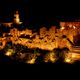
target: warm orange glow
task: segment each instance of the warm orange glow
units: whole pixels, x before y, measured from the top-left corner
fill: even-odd
[[[39,56],[39,54],[34,54],[30,53],[32,54],[29,53],[27,57],[27,59],[25,63],[32,64],[37,63],[34,61],[38,58],[36,57]]]
[[[65,28],[66,27],[61,27],[61,30],[64,30]]]
[[[13,54],[13,50],[11,49],[10,49],[4,54],[7,56],[11,56]]]
[[[74,29],[77,27],[73,26]]]
[[[19,14],[17,10],[15,15],[14,13],[14,22],[17,24],[21,24],[23,22],[20,22]]]
[[[0,49],[3,49],[5,47],[7,40],[6,42],[6,37],[2,38],[0,38],[0,43],[2,43],[2,45],[0,45]]]
[[[7,27],[11,27],[12,23],[13,22],[8,22],[7,24],[6,22],[1,24]]]
[[[77,30],[76,25],[72,25],[70,22],[67,26],[68,27],[65,27],[66,23],[65,24],[63,23],[60,29],[56,29],[58,28],[52,26],[50,29],[48,29],[45,27],[40,28],[39,33],[39,34],[36,32],[33,33],[33,31],[29,29],[27,29],[20,31],[16,28],[10,29],[10,32],[8,33],[3,33],[3,35],[4,36],[0,37],[0,42],[2,42],[1,46],[0,44],[0,49],[3,49],[5,46],[7,42],[12,41],[12,44],[19,44],[24,46],[28,46],[27,47],[32,49],[34,48],[38,48],[44,50],[53,51],[54,48],[61,48],[59,49],[66,47],[70,49],[70,52],[69,53],[65,55],[65,57],[64,61],[67,63],[72,63],[76,61],[76,60],[80,60],[80,54],[76,52],[76,54],[73,50],[73,45],[72,46],[71,41],[73,44],[74,39],[74,36],[78,34],[79,33],[75,30]],[[44,56],[44,62],[49,62],[49,61],[53,63],[57,60],[57,56],[56,58],[55,53],[51,52],[50,52]],[[35,55],[32,55],[32,58],[28,59],[26,62],[26,63],[33,64],[34,64],[36,59]],[[15,17],[15,21],[16,23],[20,23],[20,20],[18,12],[14,15]],[[5,55],[10,56],[12,55],[13,51],[8,50]],[[27,35],[31,38],[23,38],[19,37],[22,35],[27,36]],[[23,54],[19,54],[21,55],[20,58],[21,59],[22,59],[26,56]],[[7,35],[12,35],[8,37],[8,36],[6,38],[6,34]],[[5,25],[7,25],[6,23]],[[67,37],[64,37],[65,36]],[[74,49],[75,51],[75,48]]]
[[[6,52],[7,57],[8,56],[12,55],[12,53],[10,52]]]
[[[54,53],[50,53],[46,54],[44,58],[44,62],[46,62],[46,63],[50,61],[50,62],[54,63],[57,59],[57,58]]]
[[[26,57],[26,53],[19,53],[20,57],[20,59],[24,59]]]
[[[80,54],[78,53],[72,53],[72,59],[76,60],[80,60]]]
[[[20,16],[18,11],[16,11],[16,13],[14,15],[14,22],[5,22],[0,23],[1,27],[3,24],[3,26],[8,27],[13,27],[11,28],[10,28],[10,32],[8,33],[4,32],[4,34],[1,30],[1,33],[3,33],[1,37],[0,35],[0,50],[5,49],[4,51],[6,50],[5,48],[8,42],[12,42],[12,44],[17,45],[17,44],[28,47],[30,49],[35,49],[37,48],[43,50],[48,50],[49,52],[44,55],[43,60],[45,62],[50,62],[54,63],[58,58],[53,51],[55,47],[56,48],[62,49],[66,47],[71,51],[69,53],[65,53],[67,51],[64,51],[64,55],[65,54],[64,58],[64,62],[68,63],[72,63],[78,60],[79,62],[80,60],[80,47],[78,48],[77,46],[77,49],[74,45],[75,41],[74,43],[75,40],[77,42],[78,40],[76,36],[79,35],[80,35],[80,22],[60,22],[60,29],[57,29],[56,26],[52,26],[49,28],[44,27],[44,26],[39,29],[39,32],[36,31],[35,33],[35,30],[33,31],[27,28],[24,30],[18,30],[18,28],[12,28],[15,27],[18,25],[21,27],[23,25],[19,25],[23,22],[20,22]],[[19,56],[19,59],[23,60],[24,58],[26,59],[26,63],[30,64],[34,64],[35,63],[37,58],[40,54],[40,53],[35,54],[31,53],[27,56],[27,54],[25,53],[23,54],[22,52],[24,52],[23,50],[21,53],[17,53],[19,54],[18,58]],[[11,58],[14,52],[14,50],[12,49],[8,49],[5,53],[6,56],[11,56]],[[14,48],[16,50],[13,45],[10,45],[10,48]],[[23,36],[27,38],[23,38],[20,36]],[[14,24],[15,22],[16,26],[12,24]],[[25,27],[27,27],[26,25]]]
[[[80,61],[80,54],[78,53],[70,53],[66,55],[65,58],[65,62],[70,63],[72,63],[76,61],[76,60]]]
[[[5,38],[4,42],[5,42],[9,41],[7,40],[12,41],[12,43],[16,44],[20,44],[24,46],[27,46],[29,48],[38,48],[46,50],[50,50],[51,51],[55,48],[60,47],[60,48],[64,47],[68,47],[70,50],[72,45],[66,38],[64,39],[60,37],[63,35],[63,34],[67,36],[70,40],[71,41],[73,42],[73,35],[74,37],[73,33],[74,33],[72,29],[70,31],[68,30],[64,30],[65,27],[60,28],[62,29],[62,31],[58,29],[57,31],[57,29],[52,27],[48,30],[44,27],[40,29],[40,35],[37,34],[37,31],[36,33],[32,33],[32,30],[27,29],[20,31],[19,30],[15,28],[11,29],[9,33],[12,37],[9,37],[9,40],[7,36],[6,38],[5,35],[7,34],[6,32],[4,36]],[[32,39],[22,38],[20,38],[21,35],[25,35],[23,36],[29,35],[30,37],[30,38],[34,36],[36,37]],[[55,33],[55,29],[57,32],[58,33]],[[44,39],[39,39],[42,38]],[[59,37],[56,37],[57,36]]]
[[[29,64],[34,64],[36,59],[34,58],[28,61],[26,62]]]
[[[71,63],[71,59],[66,58],[65,61],[65,62],[70,63]]]
[[[55,62],[57,58],[54,53],[51,53],[50,56],[50,60],[53,64]]]
[[[72,26],[72,24],[69,24],[70,29]]]

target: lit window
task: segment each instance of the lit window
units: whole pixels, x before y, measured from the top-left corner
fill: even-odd
[[[73,26],[74,29],[77,27]]]
[[[66,27],[61,27],[61,30],[64,30],[65,28]]]

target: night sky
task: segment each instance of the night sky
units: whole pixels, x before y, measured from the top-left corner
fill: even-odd
[[[71,20],[75,21],[73,20],[78,19],[80,18],[79,6],[80,7],[78,3],[77,5],[78,1],[77,3],[75,1],[75,3],[68,1],[61,1],[61,0],[59,1],[55,0],[57,1],[53,0],[55,1],[50,0],[44,1],[46,0],[0,0],[0,11],[1,9],[0,14],[0,21],[11,21],[13,17],[13,13],[17,10],[19,10],[21,19],[23,20],[21,21],[27,21],[32,23],[33,24],[47,24],[47,25],[51,24],[51,25],[55,24],[55,21],[58,22],[62,20],[63,21],[70,21],[68,20],[73,21]]]

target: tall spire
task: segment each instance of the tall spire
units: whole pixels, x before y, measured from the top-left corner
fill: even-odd
[[[16,13],[14,15],[14,23],[19,24],[21,24],[20,20],[19,13],[17,10]]]

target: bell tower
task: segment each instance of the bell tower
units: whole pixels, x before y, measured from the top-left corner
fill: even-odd
[[[16,13],[14,15],[14,23],[17,24],[21,24],[23,22],[20,22],[19,12],[17,10]]]

